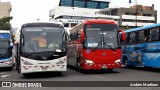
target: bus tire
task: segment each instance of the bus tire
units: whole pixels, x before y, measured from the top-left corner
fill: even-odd
[[[57,75],[64,76],[65,74],[65,72],[63,71],[61,72],[57,72]]]
[[[80,66],[80,62],[78,61],[80,61],[78,56],[77,58],[77,69],[80,73],[82,71]]]
[[[80,66],[80,64],[78,60],[77,63],[77,68],[80,73],[82,70]]]
[[[80,67],[80,63],[78,62],[77,61],[77,66],[78,72],[82,73],[86,73],[86,70],[85,70]]]
[[[24,78],[29,77],[29,74],[27,73],[23,73],[23,77],[26,77]]]
[[[21,73],[21,72],[20,68],[17,68],[17,72],[20,73]]]
[[[134,65],[128,65],[128,59],[126,57],[124,60],[124,64],[125,68],[134,68]]]
[[[130,67],[128,65],[128,59],[126,57],[124,60],[124,64],[125,68],[126,68]]]

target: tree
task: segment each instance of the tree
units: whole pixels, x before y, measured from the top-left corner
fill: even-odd
[[[0,21],[0,30],[11,30],[11,28],[10,19],[11,21],[13,17],[3,17],[5,18],[1,18]]]
[[[129,28],[125,26],[121,26],[120,28],[119,26],[119,29],[124,30],[128,30]]]

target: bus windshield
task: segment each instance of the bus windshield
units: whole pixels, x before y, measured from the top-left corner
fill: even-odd
[[[91,24],[89,25],[85,25],[85,28],[84,29],[86,34],[85,45],[83,45],[87,48],[101,48],[105,49],[116,48],[118,47],[117,36],[118,27],[117,25],[109,24]]]
[[[22,39],[23,37],[22,41],[23,43],[22,48],[22,52],[41,52],[52,51],[56,51],[61,50],[63,46],[62,47],[63,42],[64,30],[63,28],[51,27],[26,27],[21,30],[23,30],[22,33]]]
[[[1,38],[0,41],[0,56],[1,58],[4,57],[2,58],[6,57],[10,57],[9,49],[10,45],[9,41],[10,43],[9,39],[5,39]]]

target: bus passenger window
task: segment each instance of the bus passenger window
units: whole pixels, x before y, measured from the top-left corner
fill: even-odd
[[[64,25],[64,27],[69,27],[69,23],[63,23]]]
[[[77,39],[80,39],[81,34],[81,30],[78,30],[77,33]]]
[[[151,41],[150,32],[150,30],[145,30],[144,33],[144,40],[142,40],[146,42],[147,41]]]
[[[79,23],[71,23],[71,27],[73,27],[77,25]]]
[[[131,32],[133,33],[130,33],[130,38],[129,43],[135,43],[135,38],[136,40],[135,36],[135,32]]]
[[[150,30],[150,36],[151,34],[150,38],[151,36],[151,41],[155,41],[159,39],[159,29],[158,28],[154,28]]]
[[[139,41],[137,42],[143,42],[145,38],[145,33],[144,32],[146,31],[138,31],[137,35],[138,34],[137,40]]]

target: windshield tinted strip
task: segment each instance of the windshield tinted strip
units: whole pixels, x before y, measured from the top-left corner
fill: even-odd
[[[56,27],[63,28],[63,25],[59,24],[49,23],[27,23],[29,24],[24,24],[22,27],[22,28],[27,27]]]

